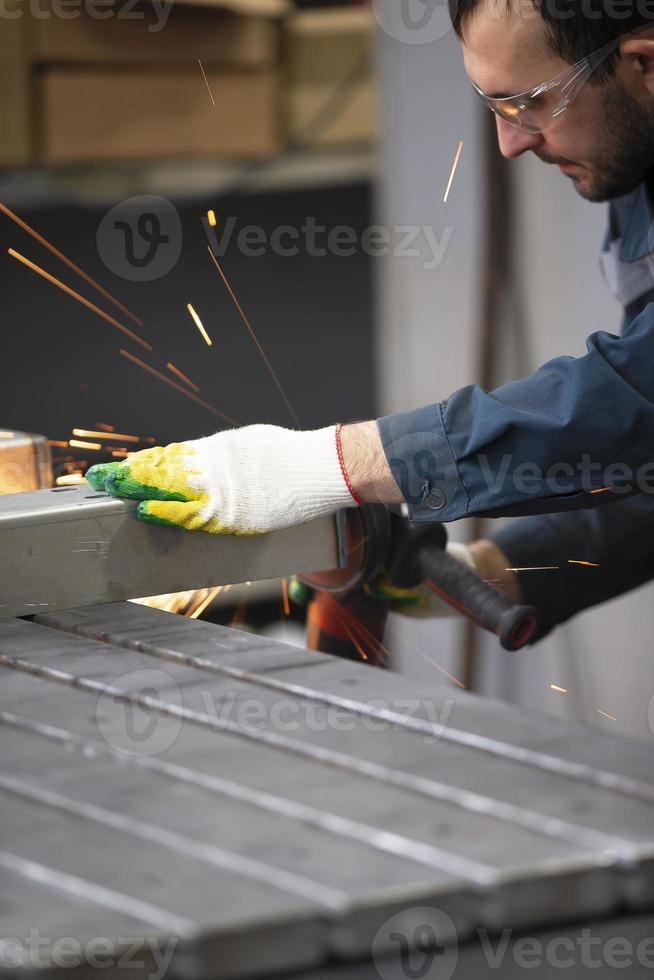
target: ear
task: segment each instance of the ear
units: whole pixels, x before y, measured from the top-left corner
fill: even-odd
[[[637,73],[641,84],[654,96],[654,38],[643,36],[637,36],[625,41],[620,45],[620,54],[630,65],[632,72]]]

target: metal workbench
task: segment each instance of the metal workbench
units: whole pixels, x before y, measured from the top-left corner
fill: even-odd
[[[446,687],[424,688],[384,671],[125,602],[0,620],[0,935],[17,941],[0,949],[3,975],[160,976],[190,980],[247,976],[400,980],[426,976],[438,980],[525,977],[518,945],[522,933],[552,949],[529,977],[605,976],[613,972],[606,945],[619,936],[632,945],[631,979],[651,975],[645,943],[654,933],[654,765],[651,745],[572,725]],[[96,970],[74,958],[81,949],[112,963],[117,969]],[[596,966],[589,966],[579,937],[590,928]],[[132,969],[119,970],[120,957],[131,953]],[[52,944],[65,937],[68,960]],[[573,963],[563,970],[551,961],[569,956]],[[44,941],[35,955],[33,933]]]

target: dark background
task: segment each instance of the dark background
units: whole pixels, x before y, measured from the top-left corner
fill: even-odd
[[[358,250],[355,257],[311,257],[302,249],[296,257],[239,255],[235,240],[239,226],[259,224],[269,233],[280,224],[302,225],[308,215],[329,228],[346,223],[358,234],[371,222],[371,195],[368,183],[175,201],[182,223],[184,244],[177,266],[162,279],[137,284],[116,276],[103,265],[96,248],[97,227],[109,207],[62,204],[39,208],[4,202],[143,320],[142,336],[156,347],[151,356],[104,321],[6,254],[11,246],[77,290],[130,327],[128,320],[6,217],[0,214],[0,282],[2,333],[0,426],[42,433],[53,439],[67,439],[73,426],[94,429],[98,421],[110,424],[118,431],[153,437],[160,443],[203,436],[223,427],[221,420],[120,357],[122,346],[163,372],[169,359],[201,388],[201,396],[243,425],[261,421],[293,426],[292,419],[242,323],[208,255],[202,217],[213,207],[219,220],[233,214],[239,221],[227,252],[220,261],[288,395],[303,428],[320,426],[340,419],[368,417],[374,413],[371,260]],[[196,307],[214,343],[207,348],[185,309],[189,301]],[[95,462],[103,455],[75,452]]]

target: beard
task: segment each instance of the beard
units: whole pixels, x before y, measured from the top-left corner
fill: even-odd
[[[604,202],[624,195],[635,189],[654,169],[654,110],[645,109],[625,91],[616,80],[612,80],[603,86],[602,101],[602,125],[593,156],[582,175],[571,177],[578,195],[591,202]],[[546,162],[559,162],[537,154]]]

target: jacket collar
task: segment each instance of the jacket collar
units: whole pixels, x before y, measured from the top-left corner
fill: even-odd
[[[624,230],[619,249],[619,260],[627,262],[635,261],[654,251],[654,182],[651,177],[640,183],[637,188],[629,194],[615,201],[615,206],[620,216],[620,224]]]

